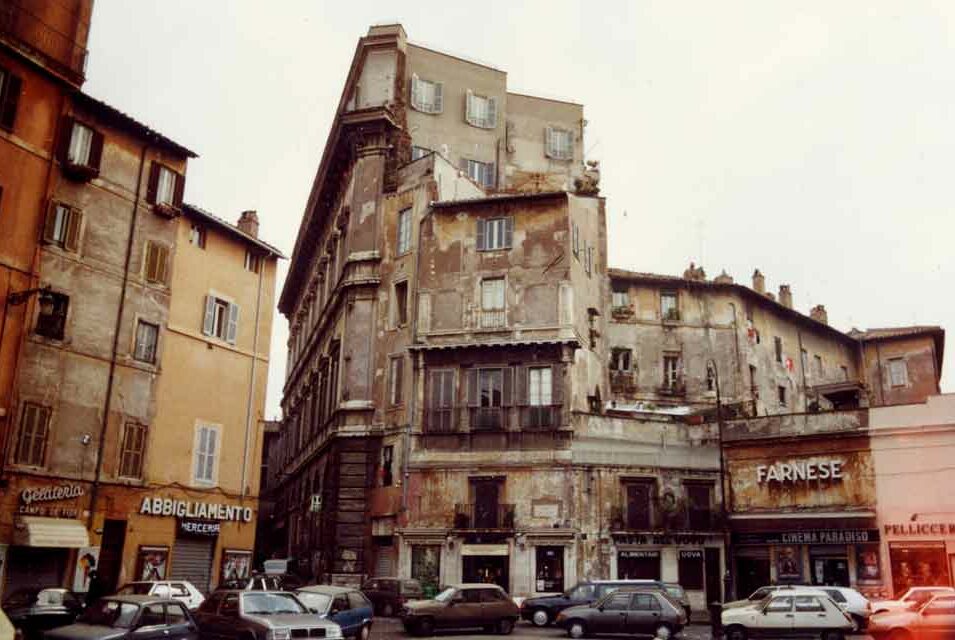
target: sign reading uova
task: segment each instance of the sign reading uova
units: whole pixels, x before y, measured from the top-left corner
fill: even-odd
[[[770,465],[757,465],[756,470],[756,478],[758,484],[777,482],[781,484],[818,480],[841,480],[843,476],[842,461],[834,460],[781,462]]]
[[[253,515],[252,508],[234,505],[176,500],[169,498],[151,498],[147,496],[143,498],[139,514],[158,516],[175,516],[181,518],[196,518],[200,519],[243,522],[251,522]]]

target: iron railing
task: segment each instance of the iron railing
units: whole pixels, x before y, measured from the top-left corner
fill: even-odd
[[[515,529],[515,504],[497,504],[487,505],[467,503],[460,503],[455,505],[453,528],[458,529]]]

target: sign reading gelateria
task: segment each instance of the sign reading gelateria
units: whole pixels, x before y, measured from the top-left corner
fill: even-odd
[[[61,485],[50,485],[35,487],[28,487],[23,489],[20,494],[20,500],[26,505],[36,502],[56,501],[76,498],[85,495],[85,488],[77,484],[65,484]]]
[[[246,507],[216,503],[197,502],[167,498],[151,498],[147,496],[143,498],[139,514],[158,516],[175,516],[181,518],[195,518],[211,520],[246,522],[252,522],[253,512],[251,507]]]
[[[756,479],[759,484],[775,482],[780,484],[819,480],[841,480],[843,476],[842,461],[831,460],[780,462],[770,465],[757,465],[756,470]]]

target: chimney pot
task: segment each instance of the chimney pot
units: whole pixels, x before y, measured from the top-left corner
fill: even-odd
[[[734,280],[724,269],[718,276],[714,278],[714,283],[721,284],[733,284]]]
[[[752,278],[752,287],[757,293],[762,294],[766,294],[765,285],[765,278],[758,268],[754,272]]]
[[[820,304],[813,307],[810,311],[810,317],[815,320],[824,324],[828,324],[828,318],[826,309],[824,305]]]
[[[793,302],[791,289],[790,285],[783,284],[779,286],[778,297],[780,304],[792,310],[793,306]]]
[[[236,227],[245,233],[253,237],[258,238],[259,224],[259,219],[255,210],[248,210],[241,213]]]

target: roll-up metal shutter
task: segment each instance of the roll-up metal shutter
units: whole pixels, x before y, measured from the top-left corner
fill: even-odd
[[[375,576],[396,576],[394,549],[389,547],[378,547],[377,552],[375,571]]]
[[[173,547],[171,561],[170,580],[185,580],[191,582],[200,592],[207,593],[211,590],[212,565],[215,541],[199,539],[177,538]]]
[[[42,587],[61,586],[69,556],[69,551],[64,549],[16,546],[10,546],[7,557],[6,582],[3,592],[7,597],[19,589],[35,587]]]

